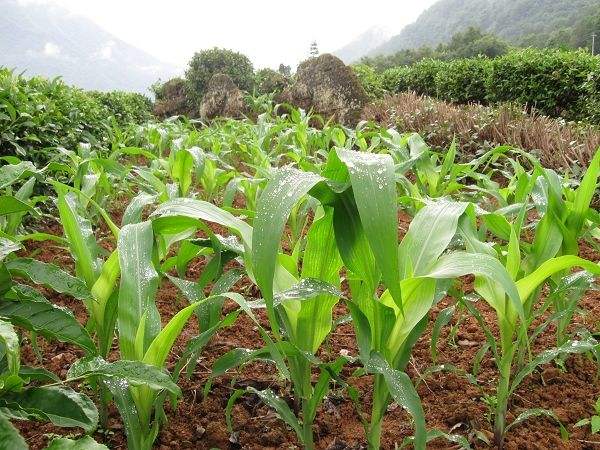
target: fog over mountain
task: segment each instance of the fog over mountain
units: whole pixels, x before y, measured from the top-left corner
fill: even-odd
[[[173,65],[163,63],[149,54],[117,38],[104,30],[89,19],[75,15],[56,5],[14,0],[0,0],[0,66],[6,66],[30,76],[41,75],[48,77],[61,76],[67,82],[87,89],[136,91],[146,93],[149,86],[160,78],[164,79],[172,77],[177,71]]]
[[[337,56],[347,64],[357,61],[363,56],[367,54],[387,41],[393,34],[386,28],[378,26],[374,26],[359,35],[354,40],[343,47],[332,53]]]

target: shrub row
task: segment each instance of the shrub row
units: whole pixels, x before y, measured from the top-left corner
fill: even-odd
[[[545,115],[579,121],[600,122],[600,59],[582,51],[570,51],[550,49],[524,49],[512,51],[494,59],[482,57],[444,61],[425,59],[411,66],[394,67],[379,74],[383,88],[390,93],[410,91],[448,101],[460,103],[475,102],[485,104],[509,102],[524,106]]]
[[[40,77],[26,78],[7,69],[0,67],[0,155],[14,155],[23,156],[37,163],[44,164],[52,157],[55,148],[60,146],[73,150],[81,141],[101,146],[108,138],[108,130],[114,121],[120,125],[143,122],[151,117],[151,101],[141,94],[120,92],[90,92],[66,85],[60,78],[50,80]]]

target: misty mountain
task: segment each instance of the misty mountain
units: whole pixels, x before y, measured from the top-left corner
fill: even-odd
[[[394,36],[386,42],[367,53],[372,56],[379,54],[390,54],[400,50],[425,46],[435,46],[440,43],[448,42],[453,35],[472,26],[480,28],[483,32],[495,34],[513,44],[543,46],[559,31],[568,34],[570,29],[586,15],[598,11],[600,0],[440,0],[421,14],[415,22],[403,28],[400,33]]]
[[[377,26],[370,28],[358,36],[353,41],[332,53],[348,64],[357,61],[363,56],[367,54],[384,43],[390,38],[391,34],[389,31]]]
[[[0,0],[0,65],[15,69],[30,76],[39,75],[50,77],[61,76],[67,82],[87,89],[136,91],[146,93],[149,86],[159,78],[165,79],[173,76],[176,72],[175,67],[164,63],[145,52],[117,38],[86,18],[72,14],[66,10],[55,5],[13,0]]]

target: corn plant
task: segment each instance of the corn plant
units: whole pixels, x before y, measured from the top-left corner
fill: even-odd
[[[447,283],[442,281],[470,273],[490,276],[502,268],[496,261],[487,257],[487,265],[473,264],[471,258],[461,254],[440,258],[455,233],[459,218],[467,208],[467,204],[442,202],[424,208],[399,247],[397,238],[397,197],[393,162],[390,156],[337,149],[331,153],[321,176],[288,168],[277,171],[260,197],[254,226],[252,265],[256,281],[264,296],[271,327],[277,337],[283,328],[283,336],[303,351],[314,353],[331,328],[331,306],[327,303],[313,313],[314,304],[301,296],[296,302],[282,301],[293,280],[278,264],[287,259],[278,254],[278,241],[272,236],[281,236],[285,222],[294,205],[308,193],[321,201],[324,217],[331,213],[330,237],[314,250],[319,257],[314,259],[305,254],[302,271],[318,268],[317,274],[323,273],[319,265],[334,261],[337,251],[347,271],[352,297],[348,304],[352,314],[363,364],[375,377],[373,413],[367,436],[370,447],[378,449],[383,416],[392,396],[414,416],[416,429],[415,446],[424,448],[426,436],[422,407],[410,379],[403,371],[416,338],[423,332],[428,310],[440,297]],[[306,367],[301,371],[291,366],[292,379],[297,397],[311,404],[310,369]],[[309,447],[313,443],[306,429],[308,414],[304,414],[301,441]],[[377,293],[382,279],[387,289],[380,297]],[[502,282],[510,287],[510,279],[506,273]],[[322,282],[331,283],[328,279],[317,278]],[[307,232],[310,239],[312,228]]]
[[[2,356],[0,360],[0,405],[2,409],[0,416],[0,439],[7,448],[27,449],[25,442],[10,422],[10,419],[48,421],[59,427],[81,427],[88,433],[94,432],[98,424],[98,411],[92,401],[85,395],[77,392],[61,381],[56,375],[41,368],[35,368],[22,365],[20,359],[20,339],[16,326],[29,332],[33,341],[38,335],[48,339],[74,344],[90,354],[96,347],[87,332],[77,321],[70,311],[53,305],[35,289],[19,283],[19,278],[25,278],[67,294],[81,298],[86,292],[84,285],[55,266],[26,258],[16,258],[13,254],[21,245],[4,238],[0,238],[0,332],[0,345]]]
[[[517,219],[509,225],[509,240],[506,247],[500,246],[495,248],[481,241],[476,226],[475,216],[461,218],[459,228],[468,252],[480,252],[501,262],[519,292],[516,296],[498,283],[497,277],[486,278],[475,276],[475,290],[496,312],[500,333],[499,346],[484,322],[479,320],[480,325],[484,327],[488,343],[498,367],[500,377],[498,382],[494,415],[494,428],[495,444],[503,449],[505,433],[513,424],[506,425],[506,414],[510,398],[523,379],[540,365],[548,362],[563,354],[591,351],[597,343],[590,338],[566,342],[556,348],[545,351],[534,357],[528,357],[531,341],[541,330],[537,330],[531,338],[527,336],[529,326],[537,316],[532,306],[539,302],[542,287],[548,278],[575,267],[581,267],[594,274],[600,274],[600,266],[574,255],[553,256],[547,258],[533,269],[522,259],[520,237],[525,208],[523,207]],[[529,417],[542,414],[555,417],[550,411],[535,409],[526,411],[513,423],[519,423]],[[538,222],[538,228],[543,226],[543,222]],[[476,316],[476,311],[470,308]],[[511,301],[506,300],[507,295]]]

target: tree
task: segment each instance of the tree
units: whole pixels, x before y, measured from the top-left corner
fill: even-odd
[[[281,75],[287,78],[291,77],[291,66],[281,63],[279,66],[278,71]]]
[[[254,74],[253,65],[249,59],[243,54],[226,49],[216,48],[201,51],[194,54],[189,64],[186,74],[190,94],[196,102],[200,100],[204,94],[209,81],[214,74],[219,73],[228,75],[239,88],[243,90],[249,91],[253,88]]]
[[[312,58],[317,57],[319,54],[318,46],[316,41],[313,41],[310,46],[310,48],[309,53]]]

